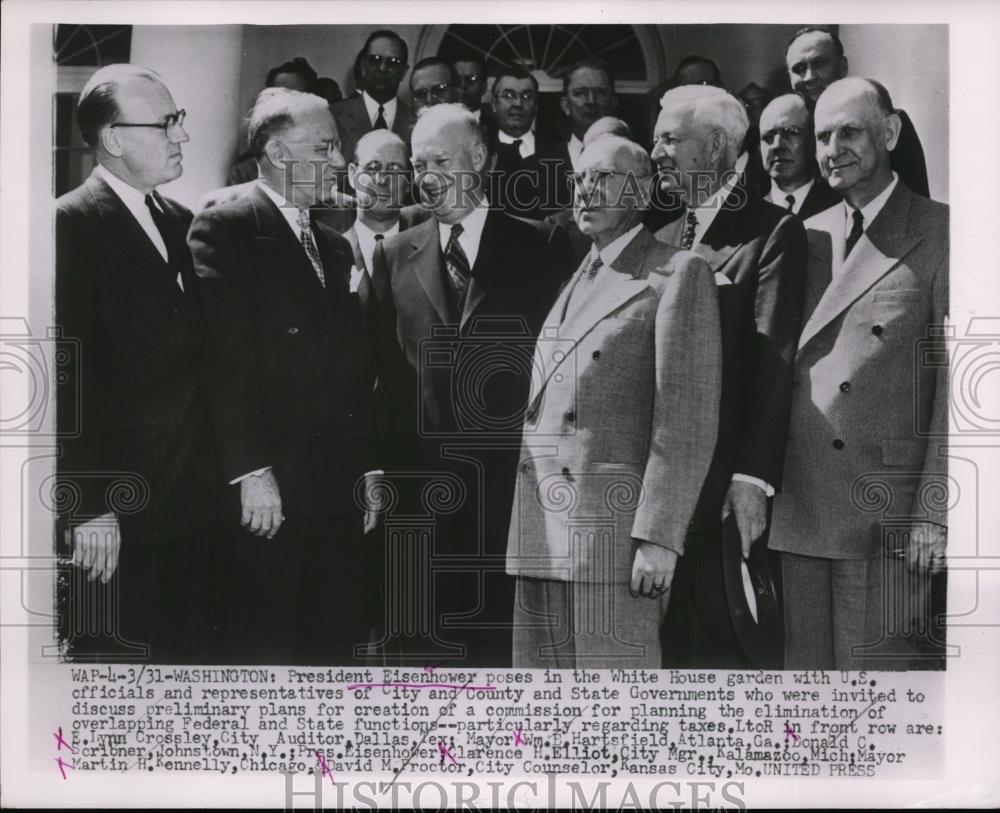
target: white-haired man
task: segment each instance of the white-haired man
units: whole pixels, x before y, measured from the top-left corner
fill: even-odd
[[[743,104],[727,91],[709,86],[683,86],[664,93],[654,132],[653,158],[660,170],[661,185],[684,200],[684,215],[656,233],[660,240],[699,252],[712,265],[719,289],[723,342],[723,391],[717,447],[692,528],[693,540],[679,570],[667,624],[677,665],[736,668],[746,665],[733,637],[711,634],[703,625],[696,605],[701,602],[725,602],[720,571],[715,595],[693,587],[698,557],[721,542],[721,521],[730,513],[735,514],[744,552],[766,532],[769,499],[780,485],[792,390],[792,362],[801,322],[807,248],[802,222],[748,191],[737,159],[749,124]]]
[[[517,577],[513,666],[520,668],[604,668],[612,666],[661,667],[660,628],[668,602],[672,578],[712,455],[717,431],[722,372],[719,310],[712,270],[702,258],[658,242],[641,222],[653,181],[648,156],[640,146],[619,136],[605,135],[583,149],[578,165],[574,212],[581,231],[594,241],[590,253],[548,313],[545,329],[554,339],[538,342],[507,549],[507,571]]]
[[[223,518],[227,523],[229,579],[225,658],[241,662],[318,664],[353,661],[356,645],[366,644],[374,610],[369,603],[375,594],[361,536],[375,524],[371,512],[364,517],[355,503],[356,484],[380,465],[373,403],[373,372],[357,299],[349,294],[352,248],[340,234],[310,219],[310,207],[328,196],[335,166],[343,164],[336,125],[324,99],[310,94],[275,88],[260,95],[250,118],[248,137],[259,166],[257,186],[241,199],[203,211],[195,220],[189,236],[207,325],[206,381],[223,481],[228,487]]]
[[[412,138],[415,185],[434,218],[383,241],[375,250],[373,280],[380,377],[390,403],[398,409],[390,445],[403,467],[465,484],[466,498],[438,511],[432,560],[433,596],[423,595],[415,617],[404,620],[416,632],[403,646],[418,663],[426,657],[452,655],[475,665],[510,666],[513,581],[503,573],[503,559],[523,412],[529,389],[531,351],[543,319],[570,271],[571,261],[564,233],[491,209],[482,191],[489,156],[477,118],[459,104],[441,104],[428,108],[416,123]],[[424,511],[434,511],[434,500],[424,503]],[[415,623],[428,617],[432,628]]]

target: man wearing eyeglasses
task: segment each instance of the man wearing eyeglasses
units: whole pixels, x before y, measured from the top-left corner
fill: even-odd
[[[366,133],[374,129],[389,129],[408,142],[415,117],[413,109],[398,97],[399,86],[408,66],[408,48],[406,43],[394,30],[382,29],[371,33],[356,58],[354,72],[358,94],[333,105],[332,110],[336,120],[345,156],[353,156],[358,140]]]
[[[375,591],[362,535],[374,528],[374,514],[357,507],[355,491],[380,464],[373,400],[374,379],[358,299],[350,294],[351,246],[339,233],[310,217],[310,208],[328,196],[335,166],[343,163],[336,124],[323,98],[277,87],[261,93],[251,114],[247,133],[260,169],[256,188],[241,199],[206,210],[197,216],[189,234],[207,326],[206,381],[225,492],[223,508],[229,569],[224,656],[235,662],[311,664],[352,662],[356,647],[368,641]]]
[[[515,215],[539,219],[559,209],[559,203],[564,193],[558,186],[563,180],[560,170],[560,145],[535,133],[533,126],[539,99],[538,82],[530,72],[518,68],[503,69],[495,78],[492,91],[497,127],[493,148],[497,160],[490,178],[493,204]]]
[[[158,74],[139,66],[122,64],[105,67],[93,74],[81,93],[77,113],[82,138],[93,149],[97,166],[85,183],[56,201],[56,320],[65,338],[78,344],[78,363],[57,380],[58,429],[65,435],[56,472],[63,490],[78,497],[67,518],[73,538],[75,563],[87,577],[108,585],[106,599],[117,596],[113,630],[107,632],[121,650],[107,655],[161,663],[202,661],[210,656],[213,621],[208,603],[214,541],[209,529],[214,518],[215,457],[201,379],[204,327],[193,297],[195,277],[185,237],[192,213],[157,190],[182,174],[182,145],[189,140],[183,116]],[[98,586],[81,590],[69,612],[80,613]],[[73,616],[71,629],[88,628],[97,619]],[[70,651],[82,651],[89,641],[69,640]],[[130,491],[137,497],[133,505],[117,497]]]
[[[766,106],[760,115],[760,154],[764,169],[771,178],[771,186],[764,199],[804,220],[838,203],[841,199],[819,175],[815,154],[811,114],[803,98],[797,94],[786,94],[775,99]]]
[[[479,121],[483,124],[483,113],[486,112],[482,106],[483,96],[486,90],[487,76],[485,65],[477,56],[469,54],[453,60],[451,65],[458,82],[460,102],[476,116]]]
[[[415,115],[419,118],[423,111],[437,104],[453,103],[459,100],[458,79],[451,65],[438,57],[429,57],[422,60],[415,65],[410,77],[410,90]]]
[[[655,234],[663,242],[696,251],[711,263],[718,288],[723,341],[723,390],[718,443],[694,520],[689,548],[679,567],[667,625],[671,647],[671,666],[711,668],[743,668],[748,665],[731,629],[715,630],[703,624],[705,602],[726,602],[721,568],[711,571],[699,562],[711,562],[722,543],[722,522],[730,514],[735,515],[744,557],[766,533],[770,499],[780,486],[792,391],[792,362],[801,322],[807,255],[806,233],[800,220],[752,193],[747,187],[746,153],[740,153],[750,121],[741,102],[722,88],[694,85],[672,89],[662,97],[651,156],[659,168],[661,186],[684,201],[682,216]],[[700,580],[699,571],[715,572],[714,591],[704,589],[708,579]]]
[[[667,609],[673,575],[711,458],[717,433],[722,374],[719,308],[712,271],[703,259],[660,243],[642,223],[642,210],[648,206],[653,181],[648,155],[635,143],[615,135],[602,135],[585,148],[575,174],[574,215],[582,232],[594,241],[590,252],[549,311],[535,353],[507,551],[507,572],[517,577],[514,616],[514,667],[519,668],[606,668],[612,666],[661,668],[660,627]]]

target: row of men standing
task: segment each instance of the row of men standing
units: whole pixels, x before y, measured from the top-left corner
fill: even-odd
[[[870,565],[874,523],[849,505],[853,474],[897,465],[878,450],[932,448],[912,433],[914,399],[901,399],[880,425],[849,420],[888,400],[886,388],[910,388],[940,429],[942,381],[895,381],[900,356],[946,308],[946,242],[914,238],[906,222],[919,222],[921,236],[947,228],[943,207],[912,196],[888,168],[898,120],[881,86],[855,79],[831,89],[829,127],[816,129],[822,172],[849,202],[830,208],[828,250],[807,267],[805,234],[799,220],[745,191],[745,173],[737,172],[747,117],[731,96],[713,88],[680,88],[664,96],[652,154],[664,187],[687,202],[682,217],[653,236],[642,222],[654,188],[649,155],[620,136],[596,137],[577,157],[575,226],[593,244],[575,272],[564,230],[509,217],[456,179],[484,176],[491,154],[474,116],[450,103],[421,117],[413,132],[413,164],[434,217],[378,240],[362,270],[365,210],[377,211],[406,147],[383,134],[370,135],[370,182],[359,182],[359,227],[344,237],[309,217],[309,206],[329,196],[339,132],[325,105],[288,90],[261,95],[251,117],[251,143],[262,175],[245,196],[203,212],[189,232],[193,265],[180,239],[191,217],[154,190],[181,173],[182,115],[155,74],[119,67],[94,78],[81,98],[80,123],[101,167],[57,208],[57,314],[65,332],[83,343],[82,382],[103,382],[83,395],[86,432],[66,449],[63,472],[136,471],[150,483],[150,505],[131,516],[119,511],[120,543],[108,546],[77,528],[81,563],[106,580],[117,573],[126,639],[154,644],[154,658],[322,663],[350,660],[394,595],[379,596],[362,534],[376,525],[374,487],[383,468],[462,479],[464,464],[481,473],[474,498],[444,523],[434,553],[445,571],[433,588],[431,645],[460,643],[472,664],[570,666],[621,664],[623,640],[637,663],[662,665],[659,629],[667,616],[668,663],[697,666],[742,665],[732,650],[707,651],[696,596],[699,551],[720,538],[721,514],[735,513],[745,548],[765,533],[770,499],[789,463],[801,467],[776,504],[771,545],[805,561],[786,591],[790,664],[848,668],[852,646],[878,622],[870,597],[844,588],[878,584],[856,570]],[[544,485],[571,488],[577,505],[602,506],[609,483],[638,485],[641,498],[618,508],[610,545],[579,533],[556,507],[540,503]],[[484,344],[475,329],[484,324],[509,373],[472,386],[473,432],[456,411],[462,352]],[[224,572],[221,650],[206,651],[194,573]],[[288,184],[284,170],[297,164],[326,167],[316,184]],[[586,634],[595,609],[615,607],[613,634]],[[453,361],[429,365],[425,351],[437,325]],[[817,360],[805,363],[799,334],[804,318]],[[212,515],[228,526],[221,546],[206,537]],[[863,214],[860,236],[845,234],[849,207]],[[912,542],[915,563],[928,567],[929,545]],[[907,243],[903,254],[884,252],[882,237]],[[877,340],[878,348],[857,347],[860,327]],[[411,657],[433,654],[419,634]],[[852,377],[867,384],[846,405]],[[843,370],[837,396],[820,395]],[[716,179],[708,193],[696,183],[707,171]],[[861,262],[858,278],[831,275]],[[369,165],[368,153],[355,149],[355,168]],[[622,195],[629,178],[640,181],[638,194]],[[175,353],[161,345],[164,332],[176,336]],[[175,410],[179,392],[191,392],[186,408]],[[135,322],[119,320],[123,297]],[[135,369],[143,353],[161,364]],[[178,443],[191,432],[212,442]],[[132,367],[108,365],[125,353]],[[103,514],[92,500],[80,514]],[[403,502],[420,497],[402,487]]]

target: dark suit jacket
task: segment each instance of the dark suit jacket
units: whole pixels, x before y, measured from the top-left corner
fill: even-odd
[[[495,136],[491,148],[497,158],[493,171],[489,174],[490,200],[495,207],[515,216],[539,219],[558,211],[571,201],[568,171],[568,155],[565,145],[536,134],[534,154],[527,158],[521,158],[511,145],[500,142]]]
[[[808,243],[801,220],[751,194],[739,183],[710,225],[696,251],[712,265],[718,282],[729,281],[719,286],[723,348],[723,385],[718,444],[697,514],[699,528],[718,533],[723,499],[733,472],[754,476],[780,489],[792,389],[792,362],[801,325]],[[658,238],[672,244],[678,244],[683,217],[656,233]]]
[[[365,472],[379,467],[378,441],[373,410],[373,372],[357,299],[349,294],[350,245],[340,234],[319,223],[312,230],[325,271],[326,285],[324,289],[298,240],[274,204],[259,187],[246,196],[200,213],[189,234],[207,326],[206,379],[224,483],[269,465],[277,478],[285,517],[351,517],[361,512],[355,501],[355,485]],[[232,486],[227,519],[238,520],[238,486]]]
[[[890,154],[891,166],[910,190],[925,197],[929,197],[929,185],[924,152],[919,138],[911,119],[905,111],[901,109],[897,111],[902,123],[900,135],[895,148]]]
[[[472,500],[466,517],[470,523],[484,517],[495,555],[503,556],[524,410],[529,390],[531,363],[537,333],[562,284],[573,268],[564,232],[492,210],[488,212],[462,315],[455,309],[440,244],[438,222],[434,218],[385,241],[375,249],[373,281],[376,295],[373,312],[380,374],[389,402],[398,406],[392,430],[392,449],[398,453],[392,465],[407,469],[439,471],[456,469],[456,462],[442,459],[441,446],[449,441],[504,449],[486,465],[485,476],[497,485],[486,489],[486,505],[479,510]],[[466,535],[464,545],[467,553],[477,537]]]
[[[77,354],[65,368],[66,378],[57,378],[57,427],[64,435],[58,469],[61,486],[79,494],[79,501],[66,503],[64,514],[73,522],[116,510],[125,545],[149,545],[206,530],[214,515],[214,454],[205,396],[200,377],[204,326],[191,293],[196,283],[183,240],[192,213],[175,202],[162,199],[177,228],[172,243],[181,247],[169,266],[117,195],[96,173],[56,202],[56,320],[66,340],[77,343]],[[177,270],[181,272],[187,294],[176,283]]]
[[[330,107],[336,121],[342,145],[341,152],[347,161],[353,161],[355,148],[361,137],[372,130],[371,122],[363,98],[361,94],[335,103]],[[405,141],[409,143],[412,130],[416,120],[412,108],[400,99],[397,99],[396,115],[391,129]]]

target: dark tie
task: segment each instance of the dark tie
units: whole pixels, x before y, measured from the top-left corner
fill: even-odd
[[[787,194],[785,198],[787,205],[787,212],[794,213],[795,197],[791,194]]]
[[[520,149],[523,142],[522,139],[515,139],[512,143],[513,149],[518,158],[522,158],[521,157]]]
[[[853,248],[860,238],[863,233],[863,216],[860,210],[854,209],[852,216],[853,221],[851,230],[846,239],[844,256],[845,260],[850,254]]]
[[[161,209],[153,194],[145,194],[144,200],[149,212],[166,248],[168,257],[167,262],[169,266],[180,261],[181,248],[177,242],[177,228],[170,215],[166,213],[165,208]],[[180,273],[178,270],[178,287],[182,287],[179,279]]]
[[[298,225],[300,229],[300,241],[306,254],[310,261],[321,284],[325,289],[325,275],[317,247],[312,236],[310,214],[309,209],[300,209],[298,215]]]
[[[693,210],[689,209],[686,216],[686,220],[681,239],[680,249],[690,250],[693,245],[698,223],[696,216]]]
[[[378,113],[372,129],[389,129],[384,115],[384,107],[379,104]]]
[[[457,304],[461,309],[469,282],[471,270],[468,259],[459,241],[459,237],[463,232],[462,224],[454,224],[451,229],[451,235],[446,247],[445,256],[447,270],[456,296]]]

